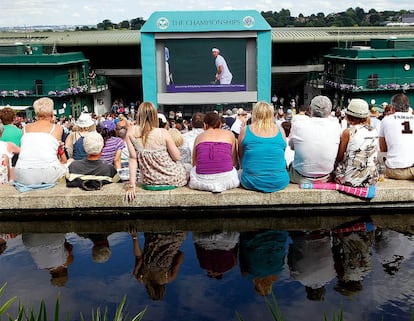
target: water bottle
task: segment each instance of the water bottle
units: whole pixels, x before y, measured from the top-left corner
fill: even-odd
[[[378,181],[380,182],[384,181],[385,176],[386,168],[384,161],[383,161],[379,163],[378,167],[379,179]]]

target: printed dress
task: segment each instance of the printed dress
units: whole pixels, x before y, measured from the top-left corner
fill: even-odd
[[[187,174],[185,168],[182,163],[174,161],[169,154],[166,146],[162,145],[159,149],[144,149],[137,138],[133,142],[133,143],[137,153],[137,160],[140,171],[142,183],[148,185],[161,185],[184,186],[187,184]],[[155,129],[158,131],[161,139],[161,133],[160,129]]]
[[[369,125],[357,125],[349,128],[349,142],[343,159],[337,166],[335,172],[335,181],[340,184],[356,187],[366,187],[370,185],[375,185],[379,178],[378,171],[376,166],[378,150],[379,150],[378,133],[376,129]]]
[[[144,233],[145,242],[143,254],[142,258],[143,262],[138,275],[141,279],[148,279],[157,275],[162,278],[157,280],[162,284],[168,283],[168,277],[176,264],[175,259],[179,252],[180,248],[184,241],[186,236],[185,232],[178,231],[176,232],[154,233]]]

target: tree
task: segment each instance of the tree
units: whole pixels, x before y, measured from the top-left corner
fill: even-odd
[[[98,30],[111,30],[116,28],[116,24],[113,24],[110,20],[106,19],[104,20],[103,21],[103,22],[98,24],[97,26]]]
[[[140,30],[144,24],[145,22],[145,20],[141,17],[133,19],[130,22],[130,26],[131,30]]]
[[[130,29],[130,22],[128,20],[124,20],[119,24],[119,28],[122,29]]]

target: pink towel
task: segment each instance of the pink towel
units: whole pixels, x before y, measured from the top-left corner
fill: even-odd
[[[310,189],[333,190],[337,190],[357,197],[371,199],[375,197],[376,187],[375,185],[371,185],[367,187],[355,187],[347,186],[331,182],[326,183],[306,183],[300,184],[300,188],[305,189]]]

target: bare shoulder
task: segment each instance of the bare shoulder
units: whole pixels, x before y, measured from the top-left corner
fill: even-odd
[[[54,131],[62,133],[63,131],[63,126],[60,124],[59,123],[55,124],[55,126]]]
[[[222,132],[223,132],[223,136],[231,140],[231,141],[235,140],[235,136],[233,132],[228,130],[223,129]]]

